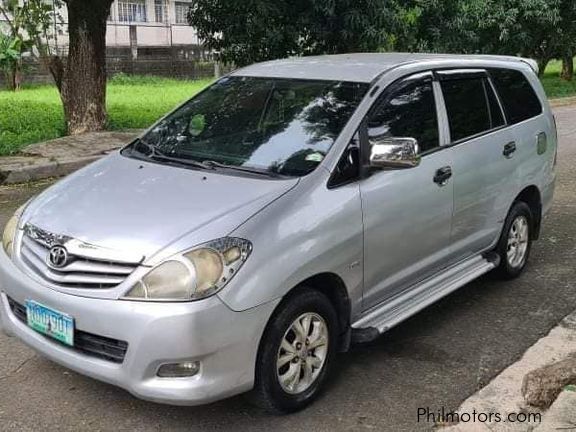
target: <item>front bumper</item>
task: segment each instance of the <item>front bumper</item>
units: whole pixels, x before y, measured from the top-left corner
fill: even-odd
[[[231,311],[216,295],[202,301],[183,303],[152,303],[88,298],[60,293],[37,283],[21,272],[0,248],[0,322],[5,332],[18,337],[28,345],[50,359],[77,372],[120,387],[142,399],[177,405],[196,405],[211,402],[249,390],[253,387],[256,356],[261,335],[277,303],[273,302],[242,312]],[[13,314],[7,298],[22,304],[29,299],[74,317],[76,330],[128,342],[128,348],[123,362],[119,364],[80,353],[32,330]],[[160,378],[155,375],[161,364],[184,361],[201,361],[200,372],[191,378]]]

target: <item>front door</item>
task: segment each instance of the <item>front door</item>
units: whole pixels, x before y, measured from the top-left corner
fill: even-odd
[[[364,224],[364,294],[363,307],[367,309],[398,294],[415,283],[430,276],[447,265],[446,259],[450,253],[450,237],[453,206],[453,184],[450,173],[452,163],[451,149],[440,147],[440,131],[432,74],[426,73],[413,76],[396,83],[384,91],[370,112],[364,124],[364,148],[369,148],[369,142],[381,137],[409,137],[418,140],[422,162],[417,167],[397,170],[373,170],[361,181],[360,186]]]

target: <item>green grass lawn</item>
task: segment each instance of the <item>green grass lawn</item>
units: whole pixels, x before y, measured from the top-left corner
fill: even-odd
[[[164,114],[192,96],[209,84],[212,80],[187,81],[153,77],[131,77],[124,75],[118,75],[108,84],[107,101],[109,129],[114,130],[147,127]],[[57,90],[52,86],[33,86],[16,93],[0,89],[0,156],[14,154],[28,144],[34,143],[63,136],[65,132],[62,108]],[[559,79],[561,63],[556,61],[549,64],[542,81],[549,98],[555,98],[576,95],[576,79],[570,83]]]
[[[150,77],[135,77],[119,76],[108,84],[107,92],[108,128],[112,130],[147,127],[163,115],[204,88],[212,80],[187,81]],[[59,137],[65,135],[64,119],[61,102],[56,88],[52,86],[34,86],[22,90],[16,93],[0,89],[0,155],[13,154],[28,144]]]
[[[565,81],[560,79],[559,76],[561,68],[561,61],[552,61],[548,66],[544,75],[542,82],[547,94],[551,98],[558,98],[572,96],[576,96],[576,77],[571,81]]]

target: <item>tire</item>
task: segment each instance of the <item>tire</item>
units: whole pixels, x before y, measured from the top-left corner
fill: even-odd
[[[534,224],[534,220],[532,212],[530,208],[525,202],[518,201],[513,204],[505,221],[499,241],[495,250],[500,257],[500,263],[495,272],[500,278],[509,280],[518,277],[524,270],[530,254],[532,243]]]
[[[256,365],[255,387],[250,396],[253,403],[271,413],[280,414],[294,412],[302,409],[314,401],[320,393],[328,377],[337,350],[338,334],[338,323],[336,311],[327,297],[318,291],[306,287],[283,302],[269,321],[260,344]],[[297,348],[303,339],[302,332],[299,336],[294,329],[297,321],[304,327],[310,321],[308,336],[301,348]],[[284,362],[280,368],[276,367],[281,357]],[[290,350],[286,351],[286,342],[290,346]],[[310,345],[314,345],[312,350],[306,349]],[[297,375],[298,379],[288,379]],[[327,344],[321,344],[323,338]]]

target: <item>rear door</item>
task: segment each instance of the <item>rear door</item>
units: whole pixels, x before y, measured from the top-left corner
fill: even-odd
[[[543,101],[546,97],[534,72],[530,70],[523,71],[508,69],[490,69],[489,72],[503,105],[510,131],[513,135],[517,147],[512,157],[518,167],[517,192],[530,185],[537,185],[541,193],[542,203],[545,209],[550,205],[552,196],[554,177],[555,179],[553,161],[556,148],[556,134],[552,116],[546,114],[545,109],[534,87],[540,92]]]
[[[487,70],[468,70],[437,71],[441,88],[448,121],[450,142],[452,149],[453,166],[454,208],[451,237],[453,260],[459,260],[484,250],[497,239],[515,189],[509,184],[515,181],[517,164],[514,159],[515,137],[507,126],[503,110]]]

